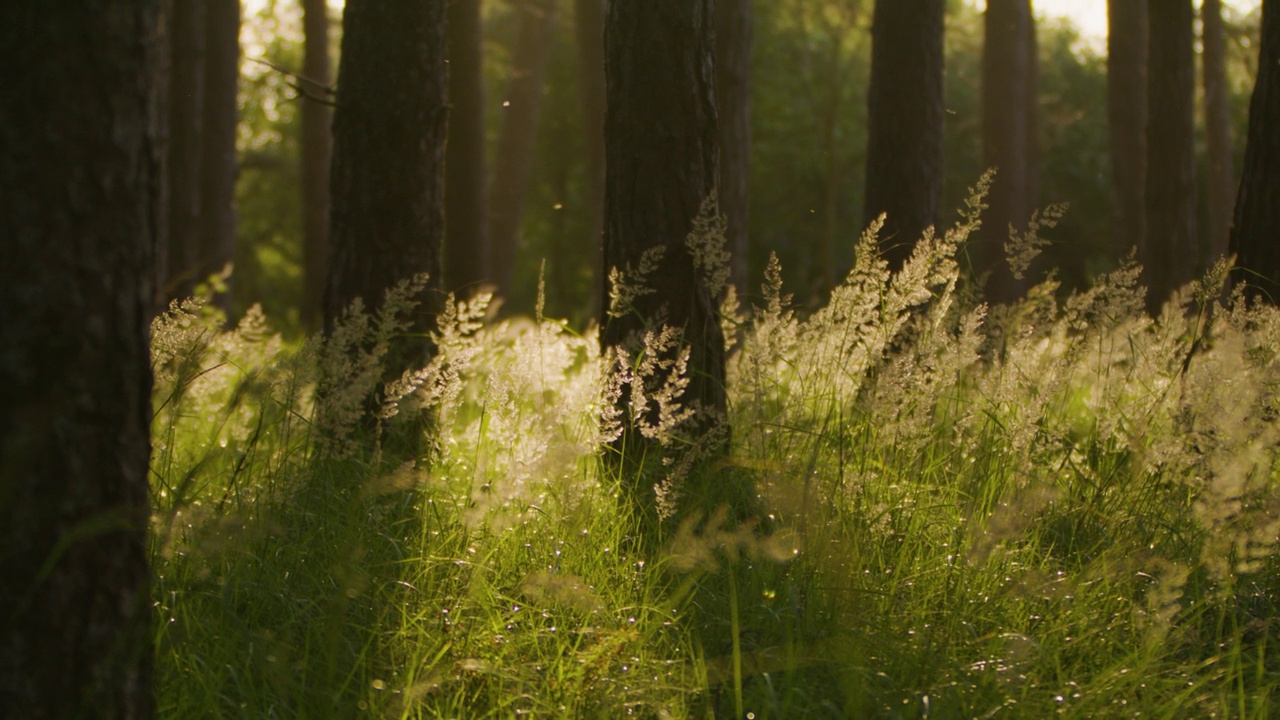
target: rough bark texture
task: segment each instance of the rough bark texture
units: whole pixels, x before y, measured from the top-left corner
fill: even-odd
[[[886,212],[886,222],[882,237],[882,250],[894,270],[901,267],[924,230],[938,222],[943,182],[943,61],[944,0],[877,0],[874,11],[870,86],[868,90],[868,137],[864,226]]]
[[[0,497],[0,714],[24,719],[147,718],[153,716],[150,608],[146,547],[151,376],[147,340],[153,302],[155,244],[163,237],[159,117],[160,2],[10,0],[0,4],[0,72],[7,80],[0,98],[0,235],[5,241],[0,276]]]
[[[311,330],[322,326],[322,300],[326,282],[330,203],[329,198],[330,166],[332,154],[331,109],[324,101],[331,100],[330,89],[332,78],[329,44],[330,23],[326,0],[302,0],[305,50],[303,76],[304,96],[301,100],[301,187],[303,206],[304,295],[302,312],[304,322]]]
[[[168,21],[169,54],[168,73],[169,88],[168,159],[167,165],[168,231],[167,264],[164,293],[170,299],[190,296],[199,277],[198,270],[200,256],[204,106],[205,42],[205,0],[187,0],[174,3]]]
[[[1201,7],[1202,23],[1202,61],[1204,96],[1204,117],[1207,165],[1209,233],[1208,258],[1211,262],[1227,253],[1230,228],[1235,201],[1236,182],[1232,159],[1232,147],[1226,69],[1225,33],[1223,24],[1221,0],[1204,0]]]
[[[238,117],[237,100],[239,60],[240,0],[213,0],[206,3],[206,25],[204,88],[205,92],[204,108],[200,236],[200,249],[197,267],[197,283],[222,270],[233,261],[236,233],[235,186],[237,175],[236,141]],[[229,299],[224,295],[218,301],[225,307]]]
[[[379,308],[387,288],[418,273],[429,273],[432,288],[439,288],[443,219],[443,177],[447,106],[444,23],[444,0],[405,3],[352,0],[346,4],[334,125],[334,157],[332,165],[330,259],[324,309],[327,328],[333,324],[356,298],[363,298],[366,308]],[[389,373],[424,362],[430,347],[425,333],[431,329],[432,301],[419,306],[413,327],[415,332],[392,357]],[[439,296],[431,291],[429,301]]]
[[[501,294],[510,295],[518,251],[523,210],[532,166],[535,134],[542,98],[546,65],[555,26],[556,0],[524,0],[520,6],[523,16],[517,41],[512,57],[512,78],[503,101],[504,109],[490,194],[490,269]]]
[[[1280,300],[1280,132],[1276,132],[1280,125],[1280,0],[1264,0],[1262,7],[1262,27],[1257,78],[1250,106],[1248,135],[1230,242],[1231,251],[1238,256],[1238,266],[1244,270],[1237,277],[1239,282],[1248,283],[1254,296],[1261,296],[1274,303]]]
[[[1108,28],[1107,86],[1109,139],[1117,229],[1116,248],[1121,256],[1134,247],[1144,253],[1147,96],[1147,0],[1108,0]]]
[[[753,0],[720,0],[716,5],[716,55],[715,59],[717,108],[719,120],[719,206],[726,219],[726,238],[731,257],[731,283],[735,286],[740,297],[745,297],[748,276],[749,166],[751,142],[750,108],[751,88],[751,68],[754,22]]]
[[[604,0],[575,0],[575,30],[578,53],[579,78],[586,154],[586,187],[585,200],[588,204],[589,230],[588,245],[596,277],[591,286],[591,316],[598,316],[601,309],[600,289],[602,285],[599,274],[603,264],[603,231],[605,196],[605,157],[604,138],[605,104],[604,41]]]
[[[449,69],[449,97],[450,109],[446,158],[445,201],[446,237],[444,251],[446,287],[451,291],[467,293],[475,291],[481,283],[489,279],[486,174],[486,143],[482,56],[481,0],[448,0],[447,30]]]
[[[696,269],[686,239],[705,199],[715,191],[717,130],[713,59],[713,9],[710,0],[648,0],[644,2],[612,2],[608,8],[605,39],[607,90],[605,268],[638,269],[643,255],[649,248],[662,247],[662,255],[644,281],[649,293],[640,295],[627,307],[602,314],[601,346],[635,349],[644,331],[665,325],[680,329],[691,352],[688,369],[689,384],[679,399],[684,407],[695,407],[701,412],[694,425],[704,428],[723,415],[726,406],[724,340],[716,312],[716,303],[703,274]],[[619,443],[627,458],[640,457],[651,445],[629,426]],[[651,493],[647,487],[637,487],[639,493]]]
[[[1009,237],[1009,228],[1024,229],[1035,200],[1030,194],[1034,183],[1028,150],[1034,142],[1030,109],[1034,108],[1033,18],[1029,0],[989,0],[984,19],[984,46],[982,62],[982,128],[984,165],[998,169],[988,200],[989,205],[974,252],[976,269],[980,272],[991,272],[987,293],[993,301],[1008,302],[1018,297],[1020,285],[1012,276],[1005,259],[1004,246]]]
[[[1149,5],[1149,50],[1146,203],[1146,252],[1143,258],[1148,286],[1148,310],[1155,314],[1175,288],[1191,279],[1196,263],[1196,211],[1194,133],[1194,91],[1195,87],[1193,33],[1194,13],[1191,0],[1163,0]]]

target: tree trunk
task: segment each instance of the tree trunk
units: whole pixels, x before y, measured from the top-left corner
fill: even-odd
[[[1232,160],[1232,148],[1226,68],[1225,34],[1223,25],[1221,0],[1204,0],[1201,7],[1202,25],[1204,106],[1207,147],[1209,239],[1208,256],[1209,262],[1227,254],[1231,220],[1234,208],[1236,184]]]
[[[433,290],[439,288],[443,219],[443,179],[447,92],[443,0],[406,3],[353,0],[346,5],[333,131],[334,137],[331,195],[330,263],[324,308],[326,324],[330,329],[352,302],[361,297],[370,310],[380,307],[385,290],[417,273],[429,273]],[[427,361],[432,302],[418,306],[409,337],[392,355],[386,370],[390,376]]]
[[[0,68],[7,85],[0,97],[0,237],[5,238],[5,260],[0,266],[0,439],[0,578],[0,713],[13,718],[148,718],[153,716],[151,634],[146,539],[149,516],[148,476],[151,375],[147,336],[153,308],[156,244],[163,238],[161,100],[161,2],[93,0],[72,4],[31,0],[0,2]]]
[[[649,290],[602,314],[601,345],[637,353],[644,332],[666,326],[682,331],[681,341],[689,347],[688,384],[675,400],[697,412],[691,432],[695,437],[722,419],[726,409],[724,340],[717,314],[716,299],[705,275],[697,269],[686,240],[705,200],[716,191],[717,131],[713,57],[713,9],[711,0],[647,0],[643,2],[612,2],[608,8],[605,39],[607,90],[605,263],[608,270],[638,270],[646,253],[652,262],[654,247],[662,250],[642,284]],[[617,445],[624,461],[661,455],[656,442],[641,435],[635,418],[628,419]],[[653,489],[640,473],[626,472],[641,507],[652,507]],[[606,280],[605,298],[621,288]]]
[[[532,165],[535,134],[543,92],[545,69],[555,25],[556,0],[525,0],[520,6],[523,16],[512,62],[512,79],[503,103],[504,109],[502,126],[498,140],[497,156],[490,194],[490,268],[500,293],[507,297],[511,293],[523,211]]]
[[[200,264],[203,136],[205,91],[204,87],[206,24],[204,0],[188,0],[174,3],[170,14],[168,35],[170,59],[168,67],[169,133],[167,170],[168,226],[167,268],[164,293],[169,298],[189,297],[200,278]]]
[[[1238,257],[1237,263],[1244,272],[1236,276],[1239,282],[1248,283],[1250,295],[1260,296],[1275,304],[1280,297],[1280,208],[1280,134],[1276,130],[1280,125],[1280,0],[1264,0],[1262,7],[1262,25],[1257,77],[1250,105],[1248,134],[1229,247]]]
[[[588,245],[594,271],[597,275],[591,285],[591,316],[598,316],[602,308],[600,292],[603,283],[598,274],[603,266],[603,231],[605,196],[605,156],[604,133],[605,111],[604,34],[604,0],[575,0],[575,25],[584,133],[583,139],[586,150],[586,188],[585,199],[588,204],[589,232]]]
[[[871,73],[868,95],[868,135],[864,227],[882,213],[886,213],[886,222],[882,236],[882,250],[895,270],[902,266],[925,229],[938,222],[943,182],[943,43],[945,0],[877,0],[874,8]]]
[[[331,109],[324,101],[330,99],[332,79],[329,40],[330,23],[326,0],[302,0],[305,51],[302,85],[305,94],[301,99],[301,186],[303,209],[304,292],[302,314],[306,327],[313,330],[322,326],[322,300],[325,287],[330,204],[329,195],[330,167],[332,152]]]
[[[206,25],[204,88],[205,94],[202,139],[202,182],[200,212],[200,247],[197,283],[222,270],[233,261],[236,231],[235,188],[237,173],[236,135],[238,119],[237,98],[239,71],[240,0],[214,0],[206,4]],[[225,294],[219,298],[219,304],[227,308],[229,298]]]
[[[446,150],[445,209],[446,237],[444,251],[446,286],[452,291],[462,293],[475,291],[479,285],[489,279],[486,181],[486,144],[482,56],[481,0],[451,0],[448,4],[447,30],[449,66],[449,92],[450,114]]]
[[[726,238],[731,257],[731,281],[740,296],[746,296],[748,268],[749,170],[751,139],[750,107],[751,89],[751,69],[754,17],[752,0],[720,0],[716,5],[716,55],[715,60],[717,109],[719,120],[719,175],[718,192],[720,208],[726,219]]]
[[[1196,212],[1194,140],[1194,87],[1193,10],[1191,0],[1163,0],[1149,5],[1149,51],[1146,202],[1146,251],[1144,260],[1149,288],[1147,309],[1155,315],[1174,289],[1191,278],[1196,264],[1195,222]]]
[[[1147,0],[1109,0],[1107,5],[1109,26],[1107,67],[1108,79],[1107,95],[1110,154],[1112,166],[1117,236],[1116,248],[1122,255],[1132,248],[1138,248],[1141,256],[1145,256],[1145,193],[1147,94],[1147,41],[1148,35]]]

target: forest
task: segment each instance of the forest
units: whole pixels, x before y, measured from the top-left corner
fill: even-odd
[[[0,10],[0,307],[0,718],[808,718],[1274,717],[1280,681],[1280,0],[1107,0],[1105,38],[1024,0],[8,0]]]

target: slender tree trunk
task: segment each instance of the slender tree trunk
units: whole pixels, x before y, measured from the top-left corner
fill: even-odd
[[[304,292],[302,315],[307,327],[314,330],[322,326],[322,302],[326,281],[330,202],[329,197],[330,167],[332,154],[331,111],[325,101],[331,99],[332,78],[329,42],[330,22],[326,0],[302,0],[305,52],[302,85],[305,92],[301,101],[301,125],[302,139],[301,158],[303,218]]]
[[[502,295],[511,293],[524,206],[532,165],[535,134],[543,91],[546,63],[555,26],[556,0],[524,0],[520,7],[524,14],[513,58],[513,76],[503,103],[504,111],[490,196],[491,272]]]
[[[1264,0],[1262,6],[1262,26],[1257,78],[1250,105],[1248,135],[1229,248],[1238,255],[1238,282],[1248,283],[1250,295],[1264,298],[1273,304],[1280,301],[1280,214],[1280,114],[1280,0]]]
[[[1191,279],[1196,263],[1196,212],[1194,138],[1194,88],[1193,11],[1191,0],[1162,0],[1149,5],[1149,62],[1146,200],[1147,251],[1144,260],[1149,285],[1148,308],[1154,315],[1176,287]]]
[[[1209,236],[1208,257],[1210,261],[1227,254],[1229,233],[1235,201],[1236,183],[1232,160],[1232,147],[1226,69],[1225,33],[1223,25],[1221,0],[1204,0],[1201,7],[1202,25],[1204,106],[1207,147]]]
[[[1122,255],[1132,248],[1138,248],[1140,256],[1145,257],[1145,194],[1147,95],[1147,41],[1148,35],[1147,0],[1108,0],[1108,86],[1107,91],[1109,138],[1116,212],[1117,249]]]
[[[685,242],[705,200],[716,190],[717,130],[713,59],[713,4],[708,0],[647,0],[643,2],[610,2],[605,37],[607,90],[605,263],[610,270],[638,272],[647,256],[654,268],[642,280],[647,291],[602,313],[601,346],[622,348],[636,356],[644,333],[665,326],[677,329],[690,351],[686,387],[675,400],[697,412],[691,433],[695,437],[722,420],[726,409],[724,341],[713,291]],[[661,455],[658,443],[644,436],[631,417],[617,445],[626,461]],[[641,507],[653,507],[652,477],[646,482],[642,473],[628,472],[625,479],[636,483],[632,489]],[[624,289],[610,284],[604,295]]]
[[[726,238],[731,257],[731,282],[742,297],[747,291],[749,204],[749,168],[751,141],[751,67],[754,19],[753,0],[721,0],[716,5],[716,55],[715,59],[717,108],[719,119],[719,175],[718,192],[720,209],[726,219]]]
[[[346,5],[334,126],[334,151],[331,192],[330,263],[324,309],[327,327],[331,328],[354,299],[362,298],[367,308],[378,309],[388,288],[415,274],[429,273],[432,288],[439,289],[441,248],[443,236],[443,179],[447,92],[443,0],[375,3],[368,0],[353,0]],[[432,301],[419,306],[409,336],[391,357],[388,375],[425,362],[430,349]]]
[[[589,234],[588,243],[593,271],[596,275],[591,284],[591,316],[598,316],[601,310],[600,289],[603,285],[599,274],[603,265],[603,231],[605,196],[605,155],[604,134],[605,112],[604,35],[604,0],[575,0],[575,29],[578,52],[579,82],[582,106],[584,134],[583,139],[586,150],[586,194]]]
[[[446,287],[455,292],[472,292],[489,278],[485,117],[481,46],[482,42],[481,0],[449,0],[448,5],[448,36],[450,117],[446,151],[445,208],[446,234],[444,253]]]
[[[991,273],[987,294],[993,301],[1008,302],[1016,299],[1021,289],[1005,261],[1004,244],[1009,239],[1009,228],[1024,229],[1032,209],[1031,187],[1033,175],[1028,152],[1032,142],[1032,121],[1028,108],[1034,107],[1033,19],[1029,0],[988,0],[984,23],[985,33],[982,69],[983,156],[985,166],[997,168],[997,175],[989,196],[989,205],[975,251],[977,270]]]
[[[240,0],[213,0],[206,4],[206,26],[204,88],[205,93],[202,146],[202,181],[200,211],[200,247],[197,282],[222,270],[233,261],[236,234],[235,189],[237,174],[236,140],[238,119],[237,96],[239,73]],[[229,298],[223,295],[219,303],[226,308]]]
[[[864,227],[884,212],[887,220],[882,236],[883,252],[894,269],[901,267],[925,229],[938,223],[943,182],[943,64],[944,0],[877,0],[874,11],[871,77],[868,92],[868,135]]]
[[[168,228],[167,269],[164,292],[170,299],[190,296],[200,278],[200,264],[203,136],[205,91],[204,87],[206,34],[205,0],[183,0],[173,4],[168,33],[170,59],[168,70],[169,92],[168,157],[167,168]]]
[[[151,374],[147,336],[154,303],[154,250],[163,237],[159,66],[162,22],[160,2],[10,0],[0,4],[0,71],[7,85],[0,95],[0,237],[5,238],[5,259],[0,268],[0,452],[0,666],[0,711],[5,717],[31,719],[93,718],[126,719],[153,717],[152,658],[146,539],[149,516],[148,471]]]

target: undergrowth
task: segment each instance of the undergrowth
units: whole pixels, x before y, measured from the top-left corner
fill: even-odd
[[[196,301],[173,309],[154,324],[153,561],[159,707],[164,716],[269,718],[708,717],[1270,717],[1280,669],[1276,646],[1280,517],[1274,458],[1280,435],[1280,312],[1223,293],[1226,265],[1175,295],[1158,319],[1145,316],[1138,268],[1129,262],[1085,291],[1061,298],[1051,277],[1008,308],[975,304],[956,259],[981,210],[981,188],[954,229],[926,237],[896,275],[876,257],[876,226],[860,240],[856,265],[825,307],[807,316],[791,306],[775,260],[756,308],[727,307],[732,477],[752,479],[762,511],[758,524],[731,525],[723,513],[674,515],[663,524],[664,551],[647,552],[618,493],[630,486],[600,461],[616,419],[617,384],[594,338],[545,317],[494,321],[486,297],[445,303],[430,366],[379,387],[378,362],[414,292],[412,283],[391,292],[379,315],[354,311],[331,337],[288,348],[253,311],[232,331]],[[383,429],[426,417],[431,428],[419,457],[400,457],[379,447]],[[680,363],[650,364],[657,388],[679,382]],[[374,432],[356,427],[367,407],[378,407]]]

